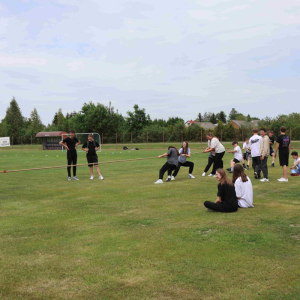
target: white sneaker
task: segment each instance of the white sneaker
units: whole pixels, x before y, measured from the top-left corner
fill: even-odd
[[[204,173],[202,173],[203,178],[206,174],[205,171]]]
[[[99,177],[100,180],[104,180],[104,178],[102,175],[100,176]]]
[[[164,182],[162,181],[164,180],[160,179],[158,180],[153,184],[162,184]]]
[[[174,181],[175,179],[175,177],[173,175],[171,178],[171,181]]]
[[[74,175],[73,180],[80,180],[75,176]]]
[[[213,177],[214,175],[213,174],[209,174],[208,177]],[[203,176],[203,175],[202,174],[202,176]]]
[[[278,179],[279,182],[288,182],[288,179],[282,178]]]
[[[90,180],[93,180],[94,178],[94,176],[92,176],[91,175]]]
[[[196,179],[195,178],[191,173],[190,175],[189,173],[188,178],[192,179]]]
[[[168,176],[166,180],[166,182],[171,181],[171,176]]]
[[[261,182],[269,182],[269,180],[270,179],[264,178],[259,181]]]

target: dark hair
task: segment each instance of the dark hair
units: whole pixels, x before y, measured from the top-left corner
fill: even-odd
[[[88,137],[93,137],[93,134],[89,134]]]
[[[286,132],[286,128],[287,127],[283,126],[281,128],[280,126],[280,131],[284,133]]]
[[[273,133],[273,131],[271,130],[269,130],[269,133]]]
[[[237,144],[239,143],[237,141],[233,141],[232,144],[232,145]]]
[[[252,132],[254,133],[258,133],[258,128],[253,128]]]
[[[249,137],[245,137],[245,141],[247,139],[249,139]]]
[[[294,151],[290,154],[293,156],[298,156],[298,152]]]
[[[215,171],[217,172],[221,175],[221,179],[219,183],[219,184],[223,185],[224,183],[228,183],[227,184],[232,186],[233,185],[232,181],[228,178],[224,169],[220,168]]]
[[[187,154],[188,148],[188,142],[186,141],[185,140],[182,144],[181,150],[182,149],[183,149],[182,152],[182,154]],[[186,148],[183,147],[183,143],[186,143]]]
[[[266,132],[267,131],[266,128],[262,128],[259,130]]]
[[[247,176],[244,172],[244,171],[243,167],[239,164],[237,164],[234,166],[233,173],[233,177],[232,181],[234,184],[236,180],[240,177],[241,177],[242,181],[242,182],[246,182],[248,181]]]
[[[68,132],[73,133],[75,134],[75,131],[76,130],[72,129]]]
[[[177,148],[173,146],[169,146],[168,149],[168,150],[172,148],[176,150],[178,157],[180,154],[177,149]]]

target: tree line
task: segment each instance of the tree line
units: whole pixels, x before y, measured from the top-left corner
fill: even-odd
[[[43,131],[69,131],[71,128],[80,133],[96,132],[103,135],[105,143],[115,143],[117,134],[118,142],[123,143],[131,142],[131,134],[134,142],[146,142],[148,137],[148,142],[162,142],[163,138],[167,142],[180,142],[182,138],[189,141],[197,141],[206,140],[206,132],[211,131],[224,141],[230,141],[234,139],[240,140],[246,136],[251,136],[252,127],[251,120],[258,119],[249,115],[246,116],[238,112],[233,108],[228,116],[222,111],[216,114],[210,112],[198,113],[196,120],[199,122],[210,122],[217,125],[214,130],[210,129],[205,130],[199,123],[186,127],[183,119],[179,117],[171,117],[167,120],[161,119],[151,119],[144,109],[139,107],[137,104],[124,116],[114,109],[110,102],[108,106],[98,103],[84,103],[80,111],[74,111],[65,115],[60,108],[54,115],[51,124],[44,125],[35,107],[28,118],[24,117],[15,98],[13,98],[7,108],[5,117],[0,123],[0,136],[9,136],[14,139],[14,144],[23,143],[30,143],[32,137],[34,143],[40,142],[35,137],[38,132]],[[289,115],[280,115],[274,118],[267,117],[259,121],[259,127],[265,127],[274,131],[274,135],[279,135],[279,129],[281,126],[292,127],[293,133],[293,139],[300,139],[300,114],[294,113]],[[240,120],[245,121],[241,129],[235,129],[230,120]]]

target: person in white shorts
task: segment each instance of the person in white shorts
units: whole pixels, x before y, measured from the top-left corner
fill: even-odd
[[[249,139],[247,136],[245,139],[245,143],[244,141],[242,150],[246,150],[245,151],[243,154],[242,163],[243,163],[243,167],[245,170],[249,170],[249,167],[251,159],[251,150],[250,146]],[[246,168],[245,161],[247,161],[247,166]]]
[[[227,171],[231,171],[228,173],[233,173],[233,169],[236,163],[238,163],[242,161],[242,153],[237,141],[235,141],[231,144],[234,146],[234,150],[228,151],[228,153],[233,153],[235,158],[230,161],[230,168],[227,169]]]

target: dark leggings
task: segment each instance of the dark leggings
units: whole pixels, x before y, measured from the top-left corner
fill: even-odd
[[[67,155],[68,165],[76,165],[77,163],[77,152],[73,152],[75,153],[68,153]],[[67,167],[68,175],[68,177],[71,177],[71,167]],[[73,166],[73,175],[75,178],[76,174],[76,166]]]
[[[252,157],[252,166],[254,170],[254,174],[256,171],[256,167],[261,164],[260,157],[261,156],[256,156],[258,157]],[[260,176],[260,171],[258,175]]]
[[[225,153],[225,151],[221,153],[216,153],[215,156],[213,168],[212,174],[215,174],[217,169],[222,168],[223,168],[223,161],[222,159]]]
[[[176,165],[171,164],[170,165],[167,161],[162,167],[159,172],[159,179],[163,179],[164,174],[168,169],[168,174],[170,171],[170,173],[174,170],[176,169]]]
[[[209,155],[208,159],[208,163],[204,171],[205,173],[209,170],[211,166],[214,162],[215,158],[213,155]],[[213,169],[211,174],[215,175],[216,174],[212,172],[214,171]]]
[[[238,207],[230,207],[221,203],[216,203],[208,201],[205,201],[204,204],[205,207],[218,212],[236,212],[238,209]]]
[[[185,167],[189,167],[189,174],[192,174],[194,166],[194,163],[189,161],[184,162],[186,163],[182,163],[178,162],[178,165],[175,170],[173,174],[174,177],[176,177],[179,171],[181,166]],[[170,177],[171,173],[170,170],[168,170],[168,174]]]

